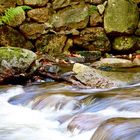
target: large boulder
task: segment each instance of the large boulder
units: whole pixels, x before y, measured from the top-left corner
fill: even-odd
[[[28,51],[30,50],[14,47],[0,47],[0,57],[1,55],[0,60],[0,82],[2,82],[6,79],[10,77],[15,77],[13,76],[18,75],[25,72],[29,67],[35,60],[37,56],[36,55],[36,54],[31,51]]]
[[[0,72],[3,72],[3,70],[8,69],[13,69],[17,71],[18,72],[25,72],[29,67],[34,60],[35,62],[36,56],[37,58],[36,54],[29,50],[15,47],[0,47]]]
[[[110,43],[108,38],[105,33],[103,28],[101,27],[93,27],[91,28],[87,28],[81,31],[79,36],[75,36],[73,37],[74,43],[75,46],[79,46],[87,50],[92,51],[97,51],[106,52],[110,50]]]
[[[77,73],[76,74],[75,77],[80,81],[86,85],[91,87],[94,88],[107,88],[120,87],[125,86],[130,84],[134,84],[140,82],[140,74],[139,70],[134,72],[132,71],[128,72],[130,71],[127,69],[115,71],[111,71],[111,70],[108,71],[97,69],[92,68],[88,66],[82,64],[76,63],[73,67],[73,72]]]
[[[136,29],[138,24],[139,16],[138,8],[136,4],[130,0],[108,0],[108,4],[105,10],[104,19],[104,27],[107,33],[121,33],[132,34],[135,30]]]

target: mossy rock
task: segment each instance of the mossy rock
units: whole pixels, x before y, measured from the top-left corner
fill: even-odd
[[[4,70],[9,69],[15,69],[13,70],[17,72],[15,73],[25,72],[29,67],[34,60],[35,62],[36,56],[37,58],[36,54],[29,50],[15,47],[0,47],[0,73],[3,73]]]
[[[54,55],[63,53],[68,50],[69,46],[67,49],[65,48],[66,44],[65,44],[67,40],[67,36],[63,35],[47,34],[48,35],[43,35],[39,38],[37,40],[35,44],[38,51],[42,51],[43,53],[47,53],[46,52],[51,55]]]
[[[88,23],[89,15],[89,8],[86,4],[82,3],[77,5],[72,5],[71,7],[67,7],[61,10],[59,10],[55,15],[54,13],[51,19],[50,18],[49,24],[53,27],[57,28],[61,28],[72,29],[72,28],[77,29],[81,29],[86,27]]]
[[[119,33],[117,34],[123,33],[128,34],[132,34],[135,30],[137,27],[139,19],[139,13],[138,9],[137,4],[136,4],[130,0],[108,0],[108,4],[105,10],[104,19],[104,27],[107,33],[112,34]]]
[[[118,51],[123,51],[132,50],[136,50],[137,46],[137,44],[138,38],[134,36],[128,36],[130,37],[126,36],[120,36],[122,37],[118,37],[114,39],[113,44],[113,49],[114,49]]]

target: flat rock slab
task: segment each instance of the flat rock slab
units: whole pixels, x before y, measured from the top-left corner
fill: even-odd
[[[140,82],[140,71],[136,72],[130,71],[132,72],[126,71],[105,71],[97,69],[92,68],[88,66],[82,64],[76,63],[73,67],[73,73],[74,71],[76,73],[75,77],[81,82],[84,84],[93,88],[110,88],[126,86],[126,85],[133,84]]]

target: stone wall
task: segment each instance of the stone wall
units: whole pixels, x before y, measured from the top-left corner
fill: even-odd
[[[67,53],[70,51],[74,52],[83,50],[88,51],[98,51],[102,53],[110,52],[134,52],[140,49],[140,22],[139,18],[140,10],[140,0],[107,0],[109,1],[101,0],[16,0],[0,0],[0,13],[1,17],[0,34],[0,46],[15,46],[25,48],[36,51],[41,51],[44,53],[48,53],[53,54],[58,53]],[[6,14],[5,10],[11,7],[15,8],[10,10],[8,14]],[[31,7],[21,7],[26,5]],[[8,17],[5,20],[4,15]],[[13,11],[16,10],[16,12]]]

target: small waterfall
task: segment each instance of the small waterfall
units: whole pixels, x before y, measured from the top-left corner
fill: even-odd
[[[14,86],[4,87],[0,88],[0,121],[1,119],[0,128],[0,140],[14,140],[18,139],[23,140],[54,140],[58,139],[65,140],[139,140],[140,130],[140,86],[138,85],[127,87],[115,89],[108,90],[86,89],[79,89],[63,83],[53,83],[51,84],[41,84],[23,87],[24,86]]]

